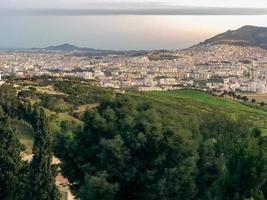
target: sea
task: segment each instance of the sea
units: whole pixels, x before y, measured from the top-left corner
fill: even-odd
[[[82,47],[88,47],[100,49],[127,50],[143,50],[166,49],[170,50],[186,48],[202,41],[222,32],[239,28],[245,25],[267,26],[267,15],[246,15],[242,16],[222,15],[144,15],[105,15],[73,16],[51,16],[0,16],[0,48],[24,48],[43,47],[68,43]]]

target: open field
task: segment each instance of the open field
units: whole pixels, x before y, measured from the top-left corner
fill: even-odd
[[[240,116],[244,117],[253,123],[257,126],[263,129],[264,133],[267,134],[267,112],[263,110],[256,108],[251,107],[232,100],[213,96],[207,93],[195,90],[176,90],[178,91],[158,92],[132,93],[129,95],[137,96],[153,100],[160,103],[164,104],[170,107],[170,112],[179,112],[185,115],[183,116],[192,115],[199,115],[213,111],[217,111],[224,112],[231,115],[231,116],[236,118]]]

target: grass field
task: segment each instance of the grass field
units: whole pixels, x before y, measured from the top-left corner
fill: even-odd
[[[47,115],[50,119],[50,123],[49,125],[51,130],[55,133],[59,131],[60,129],[60,125],[62,121],[69,121],[67,122],[73,123],[77,125],[82,125],[82,121],[81,121],[76,118],[75,118],[68,113],[56,113],[51,111],[47,109],[45,109],[46,116]]]
[[[232,111],[241,112],[256,113],[262,115],[266,115],[267,117],[267,112],[264,111],[259,109],[249,107],[238,102],[223,98],[210,95],[210,94],[201,91],[193,90],[177,90],[179,91],[159,92],[149,92],[145,95],[151,96],[149,97],[159,98],[163,100],[172,101],[176,99],[185,100],[188,102],[192,101],[207,105],[215,106],[217,107],[226,109]]]
[[[229,114],[233,117],[243,116],[248,119],[253,123],[255,123],[258,127],[262,128],[265,134],[267,134],[267,112],[263,110],[251,107],[232,100],[219,97],[213,96],[207,93],[195,90],[176,90],[178,91],[158,92],[131,93],[132,96],[137,96],[153,100],[160,103],[165,104],[171,108],[172,112],[178,111],[186,115],[198,115],[216,110]]]
[[[24,145],[26,149],[25,148],[25,153],[31,153],[32,149],[33,141],[34,132],[31,126],[25,122],[16,119],[12,119],[12,123],[19,133],[20,140],[23,145]]]

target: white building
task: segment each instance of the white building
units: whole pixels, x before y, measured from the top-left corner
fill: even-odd
[[[6,82],[2,80],[2,77],[0,72],[0,86],[4,84]]]

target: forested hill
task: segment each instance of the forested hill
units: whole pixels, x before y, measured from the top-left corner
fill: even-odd
[[[114,98],[117,95],[112,90],[95,87],[93,82],[73,78],[57,79],[45,77],[30,79],[20,79],[10,80],[7,84],[16,84],[17,88],[13,88],[4,84],[0,92],[9,94],[11,95],[3,96],[1,100],[10,104],[13,95],[16,93],[19,100],[43,107],[48,117],[51,119],[49,124],[53,132],[60,132],[61,122],[67,122],[72,126],[83,124],[83,113],[88,109],[92,109],[105,100]],[[172,115],[176,118],[183,120],[194,118],[198,121],[202,120],[202,115],[213,112],[215,110],[225,113],[231,117],[246,116],[248,120],[255,124],[267,133],[265,125],[267,122],[267,108],[248,102],[244,104],[242,101],[234,101],[227,98],[213,96],[207,93],[193,90],[182,90],[166,92],[128,93],[124,94],[140,100],[148,100],[153,101],[162,116],[167,118]],[[27,123],[12,119],[17,128],[22,132],[22,141],[28,146],[32,145],[33,132],[31,128]],[[175,109],[169,109],[170,107]]]
[[[41,77],[32,79],[10,79],[7,85],[0,86],[0,169],[6,169],[11,160],[17,167],[12,167],[5,171],[8,176],[0,176],[0,195],[0,199],[12,199],[12,195],[17,195],[19,199],[25,199],[25,195],[31,194],[30,199],[58,199],[58,194],[55,188],[53,178],[58,171],[55,165],[50,167],[52,155],[57,156],[61,161],[60,166],[61,172],[70,182],[73,194],[80,199],[99,199],[108,200],[129,199],[136,200],[179,199],[183,200],[230,199],[267,199],[267,158],[266,154],[267,142],[264,129],[267,118],[267,114],[264,107],[237,102],[225,97],[213,96],[207,93],[191,90],[139,93],[135,92],[115,93],[111,90],[94,87],[94,83],[78,79]],[[27,126],[31,132],[33,143],[28,147],[35,155],[33,160],[28,164],[21,161],[20,153],[24,150],[20,138],[26,133],[18,129],[18,124],[23,127]],[[21,186],[16,190],[12,187],[13,183]],[[18,177],[15,181],[12,177]],[[34,186],[34,190],[28,190]],[[16,83],[16,87],[11,86]],[[10,191],[6,193],[1,191]]]

